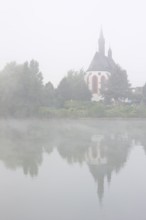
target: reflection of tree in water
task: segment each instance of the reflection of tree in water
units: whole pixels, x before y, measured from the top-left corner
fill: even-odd
[[[128,128],[124,126],[120,126],[119,128],[111,126],[110,129],[105,126],[103,127],[97,127],[97,124],[92,131],[92,133],[86,130],[78,129],[65,131],[60,141],[60,145],[58,146],[58,150],[61,156],[66,159],[70,163],[74,163],[76,162],[81,163],[86,162],[88,165],[90,171],[98,185],[98,196],[101,201],[104,191],[104,182],[106,178],[109,183],[111,181],[111,177],[113,172],[118,172],[124,165],[127,160],[128,153],[132,145],[132,140],[128,134]],[[95,135],[92,135],[94,131]]]
[[[119,172],[119,171],[124,165],[127,160],[128,153],[131,146],[131,140],[126,136],[122,134],[124,133],[120,133],[114,132],[116,133],[107,134],[103,135],[103,140],[102,138],[99,144],[98,142],[98,149],[100,149],[100,156],[101,158],[97,164],[89,164],[89,169],[98,185],[98,187],[97,191],[99,199],[102,200],[102,199],[104,192],[104,183],[106,178],[109,183],[110,183],[112,174],[114,172]],[[104,158],[104,160],[101,159]]]
[[[52,149],[51,145],[50,147],[46,144],[48,137],[49,139],[49,135],[48,133],[45,137],[45,134],[41,133],[40,128],[37,126],[30,126],[30,127],[24,123],[23,124],[22,128],[21,126],[21,122],[18,126],[9,125],[0,127],[0,160],[2,160],[8,168],[15,169],[18,167],[22,167],[25,175],[29,174],[32,176],[36,176],[38,173],[38,169],[41,164],[43,159],[42,156],[43,151],[45,148],[45,151],[51,153]],[[46,138],[47,135],[47,140]],[[42,147],[45,146],[44,148]]]
[[[15,137],[17,136],[16,140],[12,137],[7,139],[1,139],[0,150],[0,160],[4,161],[4,162],[8,168],[15,169],[18,167],[22,167],[24,171],[25,174],[29,174],[28,173],[32,176],[37,175],[38,171],[38,165],[40,165],[42,161],[42,149],[37,141],[32,139],[28,136],[21,135],[17,133],[17,135],[13,133],[12,136],[14,135]]]
[[[135,145],[139,145],[143,146],[143,148],[146,154],[146,122],[145,120],[141,120],[139,124],[137,121],[137,123],[135,122],[131,123],[131,128],[132,126],[131,130],[129,127],[130,132],[129,130],[129,135],[131,139],[132,139],[135,144]]]
[[[64,134],[60,140],[60,143],[58,147],[58,151],[62,157],[68,161],[68,163],[73,163],[77,162],[81,164],[82,163],[85,161],[85,157],[86,151],[87,151],[90,144],[90,135],[89,133],[85,133],[80,130],[76,129],[78,130],[73,131],[69,131],[64,133]]]
[[[113,172],[118,172],[124,165],[127,159],[129,151],[133,143],[137,145],[141,144],[146,152],[146,137],[145,133],[146,129],[146,123],[137,121],[133,122],[125,122],[101,121],[91,120],[91,122],[87,121],[66,121],[60,121],[59,123],[56,121],[34,121],[25,123],[19,122],[18,127],[16,122],[11,124],[1,123],[0,128],[0,160],[4,162],[6,166],[12,169],[19,167],[23,167],[24,174],[28,174],[34,176],[38,174],[38,170],[43,160],[43,152],[51,153],[56,146],[60,155],[70,163],[85,163],[87,164],[92,175],[97,183],[98,187],[97,191],[99,199],[102,199],[104,192],[104,183],[106,179],[110,183]]]
[[[113,126],[113,121],[111,125],[105,126],[105,124],[99,127],[96,125],[92,131],[92,134],[82,130],[83,129],[78,129],[66,132],[63,135],[59,145],[58,150],[61,156],[66,159],[69,163],[80,162],[78,163],[87,162],[90,171],[94,178],[97,183],[98,187],[97,191],[99,199],[102,200],[104,192],[104,183],[106,179],[110,183],[113,172],[118,173],[124,165],[127,160],[129,152],[134,142],[136,144],[141,141],[146,143],[146,137],[142,133],[141,129],[145,131],[144,127],[139,126],[140,122],[136,121],[132,123],[130,120],[130,123],[121,122],[120,124]]]
[[[100,160],[98,159],[99,163],[95,164],[89,163],[89,169],[97,183],[98,187],[97,191],[99,199],[102,200],[102,199],[104,192],[104,183],[107,178],[108,183],[109,182],[111,181],[111,177],[113,172],[114,172],[118,173],[120,170],[124,165],[127,160],[128,154],[131,147],[135,145],[142,145],[146,153],[146,133],[145,135],[146,127],[146,122],[144,121],[132,120],[134,121],[124,122],[120,123],[120,126],[113,126],[109,128],[111,129],[101,129],[101,133],[103,134],[103,139],[99,138],[98,138],[100,141],[95,142],[93,148],[92,146],[92,150],[93,154],[95,154],[94,150],[96,142],[96,149],[98,149],[98,153],[100,150]]]

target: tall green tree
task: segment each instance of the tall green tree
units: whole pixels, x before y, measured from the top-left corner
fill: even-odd
[[[67,76],[62,79],[58,86],[57,91],[57,99],[58,99],[60,103],[64,104],[66,100],[67,101],[72,100],[85,101],[89,101],[91,98],[91,94],[84,80],[84,75],[85,75],[84,71],[80,70],[79,72],[70,70],[67,75]]]
[[[51,82],[47,82],[49,83],[46,83],[44,87],[43,98],[43,105],[47,106],[48,107],[54,107],[55,105],[55,99],[56,101],[55,96],[55,89],[52,83]]]
[[[146,82],[142,89],[142,99],[144,104],[146,104]]]
[[[129,97],[130,89],[130,83],[129,85],[127,74],[125,70],[123,70],[117,65],[111,73],[111,74],[106,84],[102,89],[101,87],[101,92],[105,100],[106,101],[110,102],[112,100],[117,103],[122,101]]]
[[[40,71],[39,70],[39,66],[37,61],[32,60],[30,63],[27,62],[23,64],[19,65],[14,62],[6,65],[6,67],[1,71],[0,76],[0,106],[1,104],[0,113],[1,115],[22,116],[35,114],[40,106],[41,105],[42,95],[42,90],[43,86],[42,81],[42,75]]]

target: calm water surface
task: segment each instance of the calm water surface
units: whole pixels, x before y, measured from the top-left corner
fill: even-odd
[[[39,120],[28,121],[4,120],[0,122],[0,219],[5,220],[110,220],[146,220],[146,121],[134,120],[125,121],[115,120],[78,120],[38,121]]]

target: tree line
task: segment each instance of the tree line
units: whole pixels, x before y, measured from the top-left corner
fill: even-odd
[[[37,61],[33,60],[32,61],[23,63],[24,64],[18,64],[14,62],[7,64],[4,69],[0,73],[0,115],[3,116],[11,115],[12,116],[28,116],[37,114],[40,107],[50,107],[59,108],[63,107],[66,101],[72,100],[89,101],[91,97],[91,94],[86,85],[84,81],[84,71],[75,72],[77,71],[69,71],[67,76],[62,79],[59,84],[57,88],[54,88],[53,84],[50,82],[43,84],[43,75],[39,69],[39,65]]]
[[[39,68],[39,63],[33,59],[32,61],[21,64],[14,62],[7,64],[4,68],[0,73],[0,116],[10,116],[14,117],[19,116],[35,116],[41,108],[48,108],[59,109],[67,107],[67,103],[74,103],[72,102],[81,103],[91,103],[91,93],[88,88],[84,80],[85,73],[83,70],[77,71],[72,70],[68,72],[66,76],[62,78],[59,84],[56,89],[51,82],[43,83],[43,76]],[[143,94],[139,97],[134,96],[131,92],[130,87],[128,80],[126,71],[117,66],[117,69],[114,70],[109,79],[108,82],[103,85],[101,91],[105,104],[110,104],[112,100],[118,102],[127,98],[146,101],[146,84],[143,89]]]

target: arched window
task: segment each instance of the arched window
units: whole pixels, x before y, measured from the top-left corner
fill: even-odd
[[[95,74],[92,78],[92,92],[95,93],[93,94],[98,93],[98,78]]]

